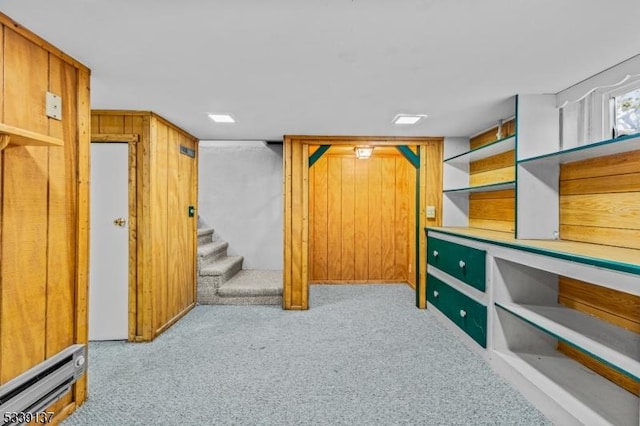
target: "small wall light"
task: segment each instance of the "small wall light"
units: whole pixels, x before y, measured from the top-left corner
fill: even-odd
[[[356,156],[357,159],[367,159],[371,157],[374,148],[366,146],[367,147],[355,147],[354,149]]]

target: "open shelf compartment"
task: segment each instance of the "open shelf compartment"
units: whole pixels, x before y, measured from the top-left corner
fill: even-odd
[[[515,149],[516,135],[512,135],[469,151],[451,157],[444,160],[445,163],[452,164],[464,164],[493,156]]]

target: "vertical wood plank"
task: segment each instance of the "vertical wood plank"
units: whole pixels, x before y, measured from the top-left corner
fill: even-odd
[[[368,191],[371,202],[369,203],[368,234],[368,243],[369,247],[368,258],[368,277],[373,280],[378,279],[382,279],[382,210],[381,202],[382,196],[382,159],[374,157],[369,160]]]
[[[179,134],[173,129],[168,129],[167,152],[167,251],[166,259],[167,269],[167,314],[163,324],[174,317],[186,307],[182,298],[181,283],[185,283],[181,279],[182,269],[187,267],[186,262],[187,253],[184,239],[186,235],[183,225],[186,224],[186,207],[180,204],[179,194],[190,189],[186,186],[181,188],[179,172]]]
[[[51,356],[73,343],[74,325],[75,280],[73,274],[75,267],[75,232],[74,225],[75,221],[74,206],[70,204],[68,198],[73,201],[71,190],[76,191],[68,184],[67,173],[73,173],[75,168],[73,162],[67,163],[65,157],[71,154],[71,160],[76,158],[73,152],[77,146],[76,136],[77,120],[77,85],[75,69],[51,54],[50,59],[50,90],[62,97],[63,117],[65,121],[50,120],[50,135],[62,138],[66,145],[62,148],[53,148],[49,150],[49,195],[47,277],[47,292],[46,357]]]
[[[137,248],[138,226],[138,210],[137,206],[138,202],[137,193],[138,170],[137,159],[138,142],[129,142],[128,147],[128,200],[129,204],[128,209],[129,234],[128,249],[128,260],[129,264],[128,273],[128,337],[129,341],[135,341],[140,331],[137,324],[138,290],[138,257]]]
[[[328,247],[328,274],[327,279],[332,280],[338,280],[341,278],[342,264],[341,241],[342,243],[342,215],[341,194],[342,190],[341,173],[342,166],[340,157],[327,157],[328,166],[328,184],[327,207],[328,211],[327,216],[328,225],[327,229]]]
[[[369,209],[369,195],[368,190],[369,168],[370,161],[359,161],[355,160],[355,215],[354,232],[355,243],[354,247],[355,255],[355,267],[354,278],[358,280],[369,280],[369,241],[368,237]],[[371,207],[377,209],[375,205]]]
[[[327,184],[328,172],[328,168],[327,157],[325,156],[317,161],[312,168],[314,172],[314,182],[312,186],[314,193],[314,218],[313,222],[314,232],[313,236],[314,258],[314,272],[313,277],[317,280],[328,280],[328,274],[328,194]]]
[[[4,115],[5,124],[48,135],[48,120],[45,114],[45,93],[48,89],[49,82],[48,75],[48,53],[35,44],[6,27],[4,39],[4,92],[3,101],[5,106]],[[24,85],[25,81],[30,83]]]
[[[310,281],[313,281],[315,276],[315,269],[316,263],[315,259],[316,231],[315,227],[316,217],[315,188],[316,190],[315,180],[316,178],[315,167],[308,168],[308,190],[309,198],[308,207],[309,229],[309,236],[308,249],[309,255],[308,274]],[[307,151],[308,153],[312,151],[313,146],[307,145]]]
[[[301,145],[302,151],[301,161],[302,175],[302,211],[301,209],[302,219],[301,254],[301,269],[300,286],[301,292],[300,309],[308,309],[308,284],[309,270],[308,266],[309,256],[309,219],[308,215],[309,207],[309,171],[308,162],[309,152],[307,143]]]
[[[411,239],[408,231],[409,219],[409,200],[412,190],[415,186],[415,182],[410,181],[409,176],[409,168],[413,167],[404,157],[396,157],[396,164],[395,210],[394,226],[395,242],[395,268],[394,279],[407,281],[407,274],[409,258],[409,242]]]
[[[355,158],[343,158],[341,160],[342,171],[341,182],[341,207],[342,237],[340,250],[341,254],[341,263],[340,280],[353,280],[355,277],[355,255],[354,251],[355,241],[355,232],[354,234],[355,218]]]
[[[154,323],[156,306],[154,298],[154,282],[155,276],[153,267],[153,244],[152,240],[153,220],[153,206],[152,190],[155,186],[157,169],[156,154],[152,141],[157,139],[157,128],[155,120],[151,120],[151,116],[145,116],[142,136],[139,148],[141,143],[142,152],[138,151],[138,163],[141,167],[141,175],[142,185],[138,185],[138,199],[143,201],[139,205],[141,212],[137,217],[145,219],[139,221],[138,250],[138,259],[143,259],[138,264],[138,282],[142,284],[139,289],[138,306],[139,325],[142,330],[142,338],[147,341],[152,340],[155,335]]]
[[[75,273],[76,291],[75,343],[88,343],[88,310],[89,258],[89,228],[90,206],[89,190],[90,170],[90,144],[91,126],[90,103],[90,75],[87,69],[79,69],[77,75],[77,88],[78,92],[77,105],[77,132],[78,138],[75,153],[77,159],[77,170],[68,177],[75,187],[75,202],[70,202],[76,213],[76,265]],[[86,398],[88,373],[77,381],[73,388],[75,404],[81,404]],[[73,151],[68,151],[70,156],[74,155]],[[70,159],[71,163],[76,163],[76,161]],[[75,176],[75,182],[71,176]]]
[[[283,180],[284,208],[283,216],[284,236],[284,246],[283,285],[283,309],[292,309],[291,297],[292,289],[292,228],[291,224],[292,214],[292,146],[293,142],[290,137],[285,137],[283,141]]]
[[[302,249],[303,233],[303,218],[306,213],[303,213],[303,161],[307,161],[303,156],[303,149],[301,143],[295,143],[292,148],[292,226],[292,277],[291,306],[295,309],[303,309],[303,293],[302,289],[303,283],[303,253]]]
[[[395,264],[396,260],[395,255],[395,202],[396,176],[395,157],[387,157],[383,159],[382,168],[382,196],[381,200],[382,220],[382,280],[393,281],[396,277]]]
[[[408,203],[408,221],[406,227],[408,238],[407,242],[408,250],[408,261],[407,282],[415,288],[417,284],[416,279],[417,266],[416,261],[416,248],[418,244],[419,236],[418,227],[419,217],[416,216],[416,195],[418,191],[416,176],[420,174],[420,169],[410,166],[407,178],[409,183],[408,193],[406,194]],[[412,147],[418,155],[420,158],[420,146]]]
[[[155,330],[154,335],[169,320],[168,305],[168,190],[168,155],[169,131],[168,127],[156,119],[151,119],[156,122],[157,130],[157,139],[153,141],[156,154],[155,183],[151,188],[155,196],[153,202],[153,232],[152,241],[155,279],[153,281],[156,304]]]
[[[0,94],[2,94],[2,100],[0,100],[0,120],[4,123],[4,102],[3,100],[5,95],[4,84],[4,37],[5,29],[4,25],[0,24],[0,46],[2,46],[2,52],[0,52]],[[0,346],[3,339],[2,311],[3,301],[2,282],[3,278],[2,269],[2,264],[0,261]],[[4,205],[4,193],[1,189],[3,188],[4,174],[3,168],[4,158],[4,152],[0,150],[0,206]],[[3,254],[2,249],[3,251],[3,218],[0,214],[0,259],[2,259]],[[3,357],[0,355],[0,378],[3,370]]]

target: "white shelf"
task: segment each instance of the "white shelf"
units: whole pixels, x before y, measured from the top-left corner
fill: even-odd
[[[523,159],[518,161],[519,164],[563,164],[627,152],[631,151],[640,150],[640,134],[635,134],[612,139],[573,148],[549,154]]]
[[[505,182],[493,184],[478,186],[458,188],[446,189],[442,192],[445,194],[463,194],[479,192],[487,192],[511,189],[515,188],[515,181],[508,181],[510,182]]]
[[[480,147],[452,157],[445,159],[444,163],[455,165],[458,164],[464,164],[496,155],[515,149],[515,145],[516,135],[510,136]]]
[[[584,424],[603,425],[611,424],[616,425],[638,425],[639,413],[639,399],[633,394],[617,386],[608,380],[592,372],[581,365],[558,352],[542,351],[535,353],[514,352],[507,350],[493,351],[498,360],[502,361],[512,367],[544,393],[551,397],[566,410],[577,416],[579,421]]]
[[[636,380],[640,380],[640,335],[605,322],[586,314],[561,306],[522,305],[511,303],[496,303],[497,306],[505,310],[536,327],[594,356]]]

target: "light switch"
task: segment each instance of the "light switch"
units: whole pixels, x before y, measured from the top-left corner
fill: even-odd
[[[435,206],[427,206],[426,209],[426,218],[431,219],[435,218],[436,216],[436,210]]]
[[[62,120],[62,101],[61,97],[55,94],[46,91],[46,115],[51,118],[58,120]]]

